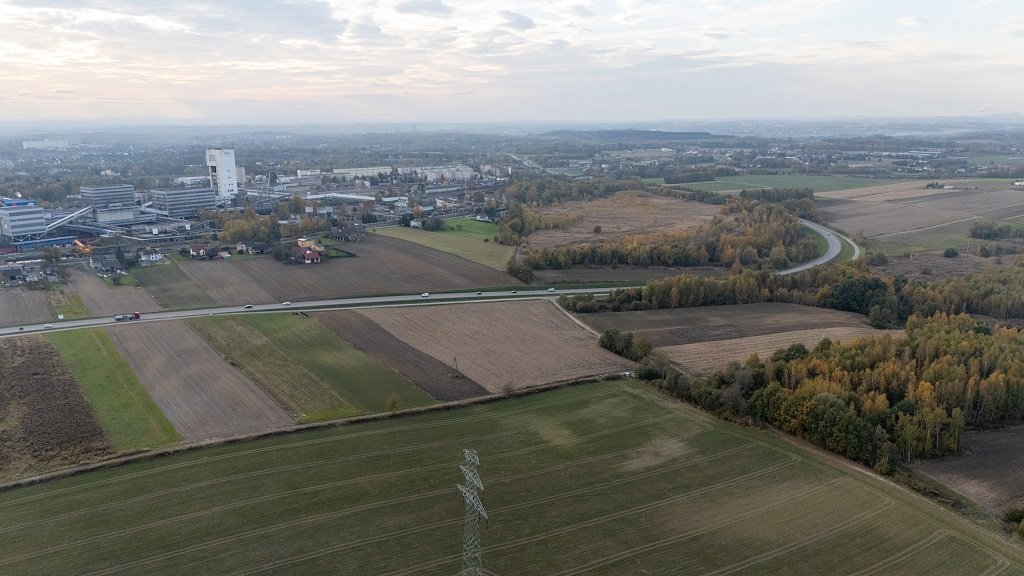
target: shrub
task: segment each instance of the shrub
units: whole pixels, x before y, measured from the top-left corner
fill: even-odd
[[[1003,519],[1006,522],[1019,523],[1024,522],[1024,507],[1011,507],[1004,512]]]
[[[947,258],[951,258],[958,257],[960,253],[957,247],[949,247],[944,250],[943,256]]]
[[[593,229],[593,233],[598,234],[600,234],[602,231],[602,227],[599,225],[595,225]]]

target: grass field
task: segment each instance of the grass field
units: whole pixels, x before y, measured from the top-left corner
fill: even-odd
[[[50,333],[44,337],[56,347],[64,364],[69,368],[82,389],[106,434],[109,443],[118,451],[125,452],[161,447],[179,441],[180,437],[139,382],[129,366],[105,332],[100,329],[82,329]]]
[[[375,233],[412,242],[456,255],[501,271],[505,270],[508,261],[514,250],[512,246],[504,246],[493,241],[498,229],[498,225],[469,218],[457,218],[444,221],[447,228],[443,231],[427,231],[399,226],[378,228]]]
[[[712,181],[681,184],[677,186],[710,191],[715,191],[749,189],[774,187],[779,188],[812,188],[817,192],[822,192],[879,186],[902,181],[897,179],[876,178],[872,179],[850,176],[780,175],[747,175],[735,177],[723,178]]]
[[[303,422],[338,418],[356,415],[360,411],[327,382],[322,380],[305,366],[305,356],[294,357],[261,332],[256,326],[239,316],[196,318],[187,323],[232,365],[261,387],[278,404],[298,420]]]
[[[935,576],[1024,573],[1024,549],[891,484],[799,448],[765,432],[711,420],[687,406],[666,401],[644,386],[601,382],[462,409],[290,435],[190,452],[0,493],[0,570],[5,574],[301,574],[450,575],[459,572],[464,508],[456,487],[463,448],[477,448],[489,520],[481,528],[486,573],[507,576],[590,574],[890,574]]]
[[[62,315],[64,320],[68,320],[89,318],[90,314],[81,297],[70,287],[58,287],[47,290],[46,294],[54,317]]]
[[[389,396],[394,396],[404,408],[428,405],[435,400],[401,376],[354,347],[321,324],[317,319],[286,314],[260,314],[246,316],[245,321],[255,327],[277,347],[288,354],[294,362],[302,365],[363,413],[384,412]]]

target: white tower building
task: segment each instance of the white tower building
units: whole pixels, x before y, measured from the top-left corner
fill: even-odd
[[[216,191],[218,204],[228,204],[238,195],[238,185],[234,149],[208,149],[206,152],[211,184]]]

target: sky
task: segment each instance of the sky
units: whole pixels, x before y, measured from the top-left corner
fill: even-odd
[[[799,118],[970,116],[1024,112],[1024,13],[1014,0],[307,0],[221,0],[0,0],[0,123],[69,120],[228,124],[387,122],[643,122],[674,119]]]

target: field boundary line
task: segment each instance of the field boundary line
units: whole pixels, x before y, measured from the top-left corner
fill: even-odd
[[[696,489],[655,502],[650,502],[625,510],[621,510],[559,528],[540,534],[501,544],[485,547],[484,552],[504,549],[530,543],[552,536],[570,532],[577,529],[667,505],[733,485],[789,466],[796,462],[792,461],[777,464],[715,484]],[[387,540],[393,538],[463,522],[462,518],[456,518],[356,541],[343,543],[291,558],[244,573],[249,574],[260,572],[331,553]],[[570,492],[557,494],[529,502],[515,504],[492,510],[490,515],[529,507],[607,487],[606,485],[596,485]],[[461,554],[426,562],[381,576],[397,576],[413,573],[423,569],[442,565],[461,558]]]
[[[0,527],[0,534],[15,530],[54,522],[83,514],[166,496],[173,494],[212,486],[258,476],[307,468],[405,452],[438,448],[466,442],[464,438],[454,440],[442,441],[421,445],[409,446],[334,458],[322,459],[251,471],[238,474],[217,477],[152,493],[114,501],[106,501],[102,505],[80,509],[28,523]],[[551,419],[551,423],[563,423],[586,419],[586,416],[566,416],[566,417]],[[493,434],[473,437],[473,441],[508,435],[508,431]],[[379,475],[354,477],[354,479],[374,479]],[[685,434],[680,437],[688,437],[696,434]]]
[[[288,435],[297,432],[336,428],[340,429],[366,422],[375,422],[459,409],[465,407],[528,396],[549,390],[594,382],[588,378],[518,390],[510,394],[502,393],[402,410],[267,430],[263,432],[182,444],[162,449],[137,453],[30,477],[0,485],[0,492],[82,474],[86,472],[111,468],[199,449]],[[98,485],[110,484],[138,477],[252,454],[395,432],[400,432],[503,417],[508,415],[531,411],[539,407],[552,406],[616,393],[617,387],[597,392],[580,394],[548,400],[526,407],[494,411],[436,422],[413,423],[384,429],[364,430],[329,437],[304,440],[272,446],[255,448],[173,464],[112,478],[0,503],[0,510],[15,504],[79,491]]]
[[[224,511],[283,498],[368,480],[375,480],[434,469],[448,469],[453,465],[449,462],[350,479],[345,479],[266,494],[225,504],[157,520],[143,524],[92,536],[76,541],[68,541],[48,548],[36,550],[12,557],[0,558],[0,566],[16,561],[37,557],[42,555],[113,538],[137,533],[149,529]],[[612,429],[607,429],[578,438],[587,438],[620,432],[669,418],[670,414],[646,420],[646,421]],[[525,453],[547,447],[543,443],[528,447],[503,453],[499,457]]]
[[[968,217],[958,219],[934,225],[900,231],[887,233],[866,237],[866,239],[874,240],[875,239],[923,231],[942,227],[967,221],[973,220],[978,218],[978,216],[973,215]]]

